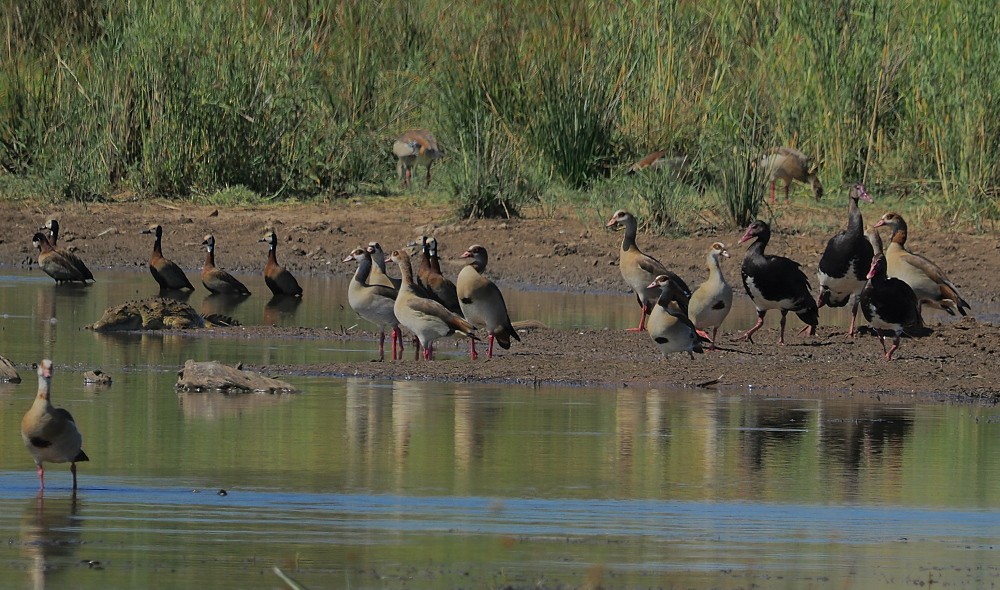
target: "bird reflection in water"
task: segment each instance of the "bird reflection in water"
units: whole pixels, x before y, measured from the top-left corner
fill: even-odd
[[[69,582],[69,576],[79,575],[73,573],[77,564],[75,557],[78,548],[82,543],[80,521],[80,503],[75,493],[67,498],[45,498],[40,492],[26,507],[22,515],[20,530],[21,554],[30,561],[27,565],[29,587],[39,590],[47,587],[64,586]],[[91,567],[99,567],[98,562],[90,562]]]
[[[285,295],[275,295],[264,305],[263,321],[265,325],[276,326],[282,324],[281,319],[285,317],[294,317],[296,310],[302,302],[302,298],[300,297]]]

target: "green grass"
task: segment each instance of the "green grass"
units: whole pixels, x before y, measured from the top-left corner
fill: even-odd
[[[759,180],[745,164],[766,147],[792,144],[820,161],[823,185],[834,187],[861,180],[924,216],[989,229],[1000,216],[1000,14],[985,0],[818,3],[807,0],[600,2],[594,0],[488,3],[386,0],[273,3],[250,0],[235,3],[137,0],[6,1],[0,7],[4,25],[0,59],[0,169],[55,198],[92,201],[124,189],[143,197],[196,198],[239,185],[261,200],[332,198],[357,193],[390,194],[399,191],[389,150],[392,138],[409,127],[433,129],[447,157],[434,170],[459,216],[502,216],[565,202],[606,212],[624,205],[644,213],[651,231],[684,232],[712,224],[740,225],[760,212]],[[697,187],[662,176],[627,178],[621,172],[653,148],[688,156],[699,179]]]

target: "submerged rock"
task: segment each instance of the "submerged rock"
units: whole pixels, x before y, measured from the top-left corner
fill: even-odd
[[[84,373],[84,382],[86,385],[101,386],[109,386],[112,384],[112,380],[111,376],[99,369],[97,369]]]
[[[21,379],[15,367],[11,361],[4,357],[0,356],[0,382],[20,383]]]
[[[203,316],[188,304],[169,298],[154,297],[145,300],[133,301],[109,308],[99,320],[85,328],[100,332],[172,329],[187,329],[220,326],[240,326],[239,322],[228,317],[217,314]]]
[[[217,390],[225,392],[245,392],[290,393],[297,391],[295,387],[286,382],[268,377],[255,372],[225,365],[216,361],[202,362],[187,360],[184,366],[178,373],[179,377],[175,389],[180,391],[197,392],[209,390]]]

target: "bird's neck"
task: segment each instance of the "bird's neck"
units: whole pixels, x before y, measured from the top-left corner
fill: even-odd
[[[636,248],[637,225],[635,221],[632,220],[625,223],[625,232],[621,247],[622,251],[627,251]]]
[[[411,288],[413,287],[412,268],[409,258],[405,256],[397,260],[401,275],[401,284]]]
[[[272,242],[269,246],[268,263],[277,265],[276,252],[276,243]]]
[[[858,199],[851,197],[849,205],[849,215],[848,230],[861,234],[864,230],[863,218],[858,203]]]
[[[372,267],[373,257],[369,255],[364,255],[359,261],[358,267],[354,276],[354,280],[362,284],[367,284]]]
[[[153,247],[153,252],[154,256],[162,257],[161,239],[160,235],[156,235]]]
[[[897,225],[894,229],[890,239],[891,242],[896,243],[900,246],[904,246],[907,238],[907,229],[905,225]]]
[[[207,269],[215,267],[215,263],[214,248],[208,247],[204,267]]]
[[[709,272],[709,281],[718,282],[722,280],[721,264],[719,258],[714,255],[710,255],[707,261],[707,265]]]

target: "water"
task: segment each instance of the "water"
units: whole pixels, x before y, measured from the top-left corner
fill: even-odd
[[[148,295],[147,275],[106,274],[90,289],[59,289],[27,272],[0,279],[0,351],[15,359],[55,358],[54,401],[72,411],[83,432],[90,462],[80,464],[81,491],[73,498],[67,465],[48,465],[46,495],[38,499],[35,471],[16,431],[34,393],[35,377],[22,370],[25,383],[0,389],[0,586],[16,588],[206,587],[217,588],[279,587],[275,564],[310,588],[745,587],[885,587],[943,585],[987,588],[1000,572],[1000,410],[935,402],[871,403],[838,396],[771,399],[718,392],[640,388],[594,389],[288,377],[303,392],[292,395],[177,394],[173,389],[177,368],[185,358],[285,362],[371,357],[371,341],[252,341],[168,336],[102,337],[80,329],[112,302]],[[634,309],[624,297],[512,292],[507,301],[549,324],[567,326],[632,325]],[[356,321],[342,309],[342,278],[310,279],[305,302],[275,321],[285,325],[349,327]],[[246,324],[264,321],[266,298],[255,295],[234,310]],[[115,377],[109,389],[87,388],[80,373],[98,365]],[[198,308],[204,296],[196,292],[189,301]]]

